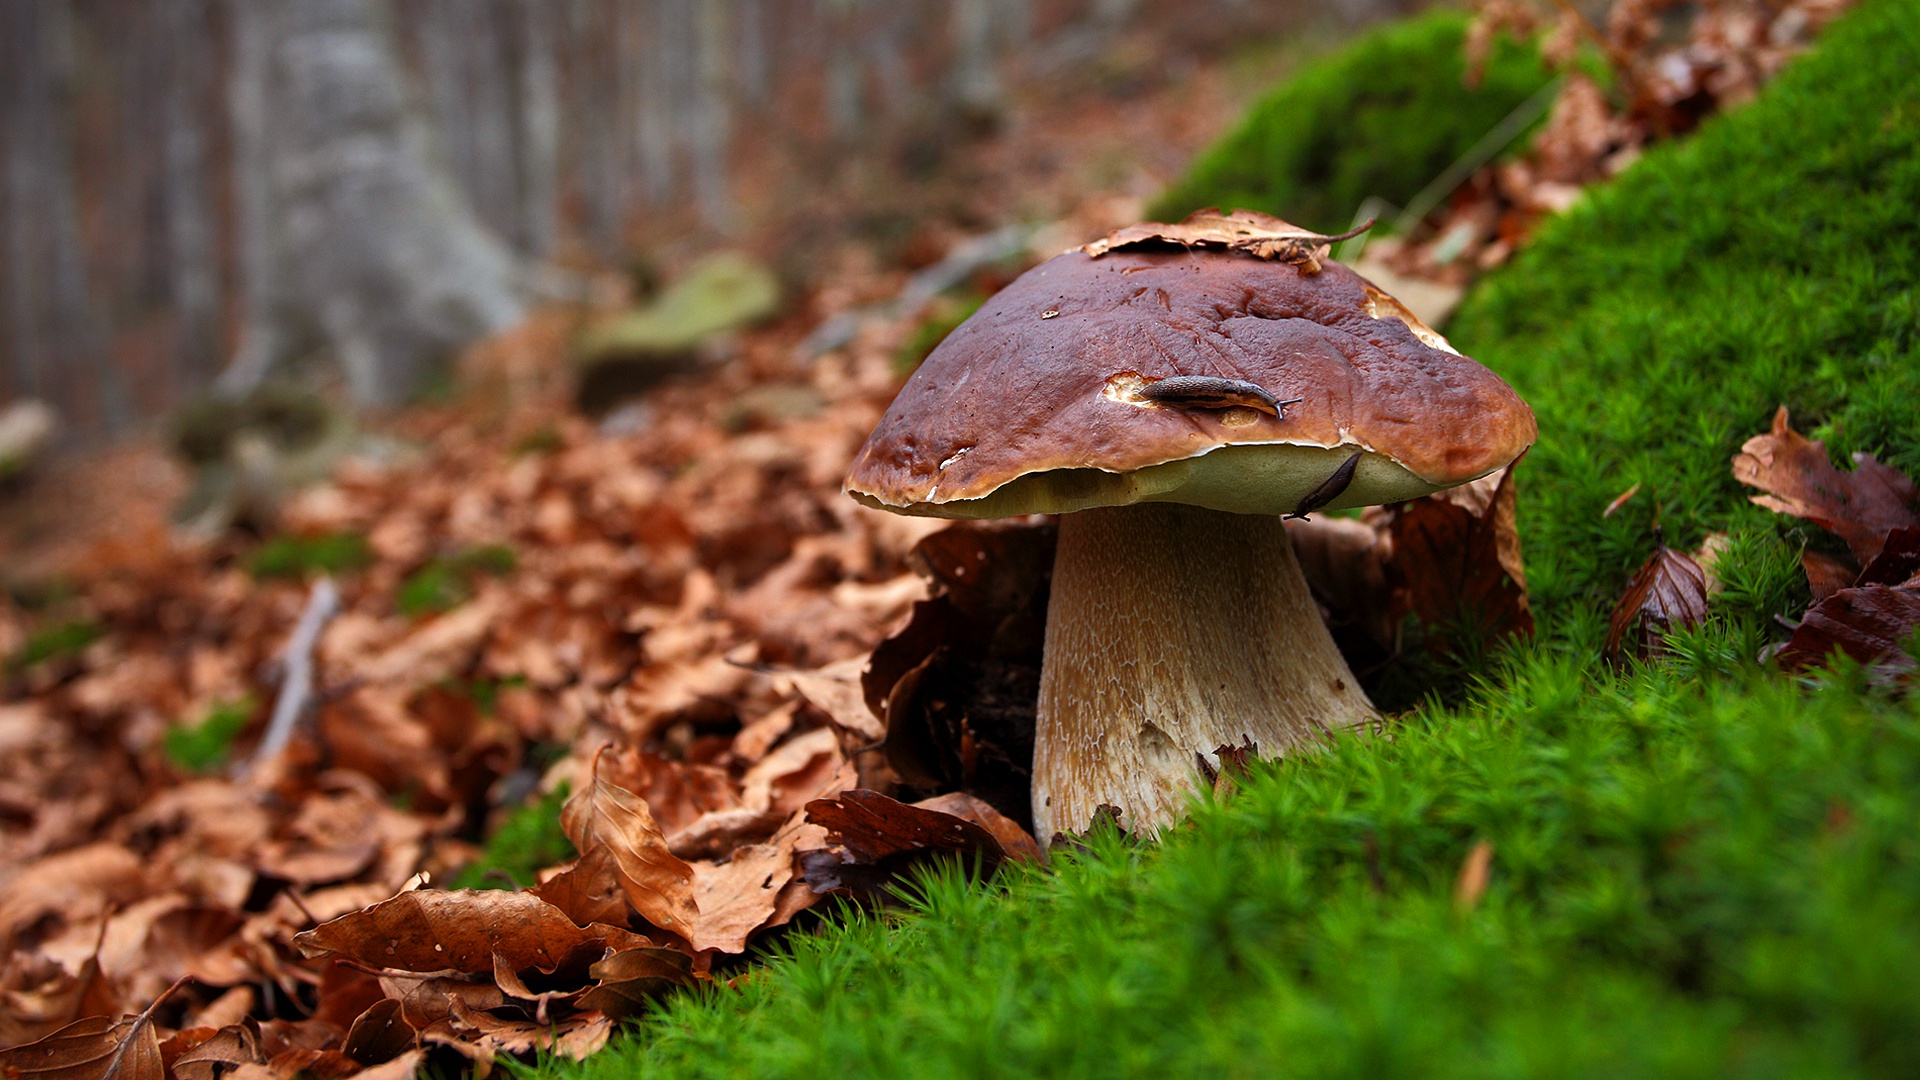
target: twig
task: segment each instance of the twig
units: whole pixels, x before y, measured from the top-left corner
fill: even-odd
[[[943,260],[914,274],[897,297],[833,316],[819,326],[800,344],[799,353],[808,361],[851,342],[863,326],[871,322],[903,320],[916,317],[941,293],[965,280],[981,267],[1022,254],[1034,230],[1029,226],[1017,223],[961,242]]]
[[[330,578],[323,576],[315,582],[306,605],[290,637],[283,656],[284,676],[267,731],[251,759],[241,771],[244,776],[284,751],[313,695],[314,677],[313,655],[322,630],[340,608],[339,591]]]

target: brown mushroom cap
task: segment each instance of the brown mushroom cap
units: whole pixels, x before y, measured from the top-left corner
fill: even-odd
[[[1476,479],[1514,460],[1537,436],[1532,411],[1496,374],[1460,354],[1387,295],[1339,263],[1310,267],[1223,251],[1127,249],[1095,256],[1069,251],[1028,272],[996,295],[934,350],[903,388],[856,458],[845,488],[862,503],[898,512],[945,517],[994,517],[1172,500],[1239,513],[1288,513],[1360,450],[1351,483],[1326,509],[1400,501]],[[1177,376],[1209,376],[1250,382],[1289,404],[1278,415],[1252,407],[1195,408],[1155,403],[1144,391],[1155,381]]]

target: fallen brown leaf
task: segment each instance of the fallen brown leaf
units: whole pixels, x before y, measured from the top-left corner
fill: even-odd
[[[1080,249],[1094,258],[1113,250],[1146,245],[1217,248],[1299,265],[1306,272],[1316,272],[1328,246],[1364,231],[1372,222],[1348,233],[1327,236],[1303,229],[1269,215],[1249,210],[1235,210],[1227,214],[1213,208],[1195,212],[1179,224],[1145,223],[1128,226]]]
[[[1464,641],[1493,642],[1510,636],[1531,636],[1534,630],[1515,515],[1514,464],[1477,481],[1391,507],[1386,526],[1393,545],[1389,571],[1403,608],[1440,633],[1429,637],[1429,647],[1444,651],[1456,648]]]
[[[692,939],[699,914],[693,898],[694,873],[691,866],[672,854],[646,803],[631,792],[600,778],[597,755],[592,781],[567,801],[562,812],[562,829],[584,856],[603,849],[611,853],[613,871],[634,910],[654,925]]]
[[[1633,576],[1609,617],[1609,631],[1604,648],[1606,655],[1616,660],[1628,655],[1644,657],[1661,649],[1661,640],[1673,630],[1691,628],[1703,622],[1708,615],[1706,573],[1692,557],[1661,544]]]
[[[1734,479],[1767,493],[1750,497],[1752,502],[1775,511],[1806,519],[1842,538],[1861,564],[1869,562],[1877,555],[1888,533],[1899,527],[1920,525],[1920,493],[1911,479],[1862,452],[1854,455],[1855,469],[1847,473],[1834,468],[1821,442],[1807,439],[1792,429],[1785,405],[1775,412],[1771,432],[1749,439],[1732,461]]]
[[[608,948],[651,944],[645,937],[603,923],[581,928],[559,909],[532,894],[476,890],[440,891],[423,889],[405,893],[297,935],[293,941],[308,957],[335,956],[351,959],[370,968],[419,973],[441,972],[492,973],[496,953],[505,956],[517,971],[533,968],[551,972],[591,951],[587,964]]]
[[[1816,601],[1800,622],[1789,641],[1774,655],[1776,662],[1792,671],[1822,666],[1837,649],[1860,663],[1904,674],[1915,670],[1916,658],[1905,650],[1920,625],[1920,526],[1896,528],[1887,535],[1879,554],[1862,570],[1855,584]]]
[[[167,997],[164,993],[140,1014],[113,1023],[104,1017],[92,1017],[75,1022],[36,1042],[0,1051],[0,1075],[19,1080],[165,1080],[166,1074],[152,1014]]]

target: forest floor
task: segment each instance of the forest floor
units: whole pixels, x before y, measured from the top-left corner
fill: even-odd
[[[994,794],[1014,753],[973,731],[949,762],[976,799],[901,784],[862,667],[909,615],[962,641],[975,609],[1008,603],[1030,617],[1039,530],[954,531],[857,507],[839,492],[845,465],[898,386],[917,325],[880,319],[818,359],[798,348],[821,321],[894,295],[929,255],[853,239],[821,259],[832,272],[704,375],[671,383],[597,426],[570,411],[559,365],[579,315],[552,311],[466,357],[460,400],[387,420],[410,453],[355,465],[275,506],[270,536],[183,541],[165,532],[155,451],[121,450],[92,496],[75,480],[29,541],[40,573],[0,600],[0,754],[0,1046],[67,1031],[47,1052],[88,1062],[132,1048],[143,1074],[406,1075],[427,1059],[540,1053],[543,1072],[607,1045],[582,1068],[615,1075],[1117,1075],[1431,1072],[1751,1075],[1910,1071],[1920,864],[1909,830],[1920,780],[1920,718],[1886,665],[1795,678],[1756,658],[1818,594],[1815,569],[1913,555],[1891,533],[1800,507],[1796,518],[1753,506],[1728,462],[1743,446],[1810,470],[1830,460],[1766,421],[1778,404],[1835,450],[1873,451],[1910,477],[1920,470],[1913,297],[1920,294],[1915,4],[1869,3],[1748,107],[1646,157],[1580,203],[1468,299],[1449,332],[1535,404],[1544,438],[1510,485],[1536,638],[1430,667],[1391,735],[1229,776],[1164,843],[1143,845],[1107,829],[1040,869],[1020,808]],[[1139,141],[1192,150],[1223,127],[1252,84],[1226,65],[1140,92],[1032,104],[964,179],[967,195],[1058,225],[1031,246],[1053,251],[1130,221],[1185,155],[1134,172]],[[1605,665],[1610,609],[1662,540],[1709,557],[1717,588],[1687,627],[1674,609],[1629,606],[1625,648],[1652,658]],[[892,908],[824,910],[894,872],[937,834],[1001,876],[988,886],[939,870]],[[288,753],[256,755],[286,670],[316,678]],[[157,497],[113,516],[112,481],[149,476]],[[975,561],[994,566],[1009,595],[962,580]],[[304,614],[325,627],[307,647],[288,647]],[[615,1022],[670,1002],[615,1039]]]

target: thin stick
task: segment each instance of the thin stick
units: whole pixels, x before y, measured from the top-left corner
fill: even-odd
[[[241,771],[243,775],[250,773],[285,750],[312,699],[314,683],[314,652],[321,632],[340,608],[339,591],[330,578],[323,576],[315,582],[306,605],[290,637],[283,656],[284,676],[267,731],[252,758]]]

